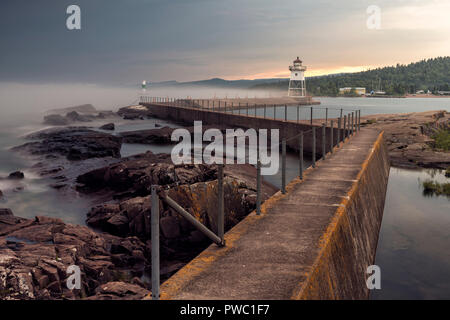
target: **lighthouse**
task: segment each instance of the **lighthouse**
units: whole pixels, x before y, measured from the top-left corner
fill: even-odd
[[[305,78],[304,73],[307,67],[302,65],[302,61],[297,56],[297,59],[293,61],[293,65],[289,66],[289,70],[291,71],[291,74],[289,83],[288,96],[293,97],[305,97],[306,93]]]

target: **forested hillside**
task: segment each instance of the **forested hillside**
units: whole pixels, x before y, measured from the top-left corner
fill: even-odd
[[[398,64],[395,66],[379,68],[362,72],[306,78],[306,84],[308,93],[312,95],[325,95],[334,96],[339,93],[339,88],[346,87],[365,87],[367,92],[381,90],[385,91],[389,95],[402,95],[408,93],[414,93],[420,90],[429,90],[434,93],[439,90],[446,91],[450,91],[450,57],[439,57],[405,65]],[[288,86],[288,80],[281,80],[271,83],[255,85],[251,88],[258,89],[274,89],[287,90]]]

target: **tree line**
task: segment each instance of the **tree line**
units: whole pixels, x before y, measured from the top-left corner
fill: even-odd
[[[420,90],[429,91],[433,93],[437,93],[437,91],[450,91],[450,57],[438,57],[404,65],[398,64],[395,66],[386,67],[354,73],[331,75],[306,78],[306,87],[309,95],[314,95],[335,96],[339,95],[339,88],[348,87],[365,87],[367,92],[383,90],[387,95],[398,95],[413,94]],[[289,80],[278,80],[280,81],[263,84],[253,86],[252,89],[267,90],[288,90]]]

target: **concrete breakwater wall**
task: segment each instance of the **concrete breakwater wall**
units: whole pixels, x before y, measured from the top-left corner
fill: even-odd
[[[292,299],[366,299],[369,295],[369,290],[366,285],[366,280],[369,276],[366,272],[368,266],[374,264],[379,233],[381,226],[390,167],[388,152],[383,137],[382,132],[377,139],[348,194],[348,198],[342,201],[326,231],[323,235],[321,241],[321,249],[305,281],[300,284],[297,291],[293,293]]]
[[[230,128],[234,128],[238,127],[243,128],[266,129],[280,129],[280,138],[286,137],[286,139],[298,135],[301,131],[305,131],[304,138],[304,152],[311,154],[312,148],[312,140],[311,125],[306,123],[269,119],[265,119],[261,117],[256,117],[227,113],[221,113],[210,110],[190,108],[183,107],[149,103],[143,103],[141,104],[147,106],[155,117],[177,121],[185,123],[191,127],[194,121],[201,121],[206,125],[215,125],[226,126]],[[316,128],[316,154],[322,155],[322,131],[321,126],[315,125],[312,127]],[[299,149],[299,139],[287,140],[287,147],[294,151]],[[331,127],[326,127],[326,151],[330,152]],[[333,131],[333,137],[336,142],[338,131],[336,122]]]
[[[367,299],[369,294],[366,284],[368,266],[374,263],[377,244],[382,219],[389,172],[389,158],[382,134],[375,130],[363,129],[323,160],[318,161],[316,168],[307,168],[303,180],[296,178],[288,185],[286,194],[277,193],[263,203],[259,217],[253,212],[225,234],[226,244],[224,248],[212,245],[174,275],[161,286],[161,299]]]

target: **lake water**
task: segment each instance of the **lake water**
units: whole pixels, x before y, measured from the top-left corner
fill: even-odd
[[[384,213],[375,264],[381,267],[381,290],[372,291],[371,299],[450,299],[450,199],[445,196],[428,196],[423,194],[422,182],[429,179],[440,182],[450,182],[450,179],[445,177],[443,172],[438,170],[411,170],[391,168],[388,186]]]
[[[419,179],[424,179],[432,173],[428,171],[411,171],[392,168],[389,180],[385,209],[376,260],[382,271],[382,290],[373,292],[372,299],[411,298],[450,298],[450,213],[449,200],[444,197],[423,197]],[[69,223],[84,224],[86,215],[92,204],[87,198],[69,198],[48,187],[49,181],[33,174],[29,168],[34,163],[29,159],[23,158],[9,151],[10,147],[23,143],[22,135],[42,128],[42,110],[92,102],[99,109],[117,109],[134,100],[137,96],[135,90],[125,89],[112,90],[112,89],[85,87],[73,89],[62,89],[56,94],[55,85],[47,88],[27,89],[16,93],[0,87],[2,98],[0,105],[0,177],[7,176],[11,171],[20,170],[25,172],[26,179],[18,183],[0,179],[0,188],[6,195],[0,202],[0,206],[11,208],[16,215],[31,218],[37,215],[59,217]],[[361,108],[363,115],[382,113],[393,113],[436,110],[450,110],[450,98],[443,99],[329,98],[319,98],[322,104],[314,107],[314,118],[323,118],[325,108],[329,108],[329,117],[333,116],[332,110],[344,109],[348,111]],[[124,144],[121,155],[126,156],[151,150],[156,153],[171,151],[171,146]],[[150,128],[157,122],[164,125],[176,126],[159,120],[151,120],[117,123],[117,132]],[[289,155],[287,161],[287,175],[288,181],[296,176],[298,171],[298,163],[296,155]],[[281,178],[279,173],[266,179],[279,187]],[[308,120],[310,113],[309,108],[302,108],[301,119]],[[296,119],[296,108],[288,108],[288,118]],[[284,108],[278,108],[276,112],[278,118],[284,118]],[[440,173],[436,173],[435,178],[443,180],[447,179]],[[203,91],[208,93],[198,98],[212,97],[211,91]],[[63,101],[62,105],[56,102]]]

